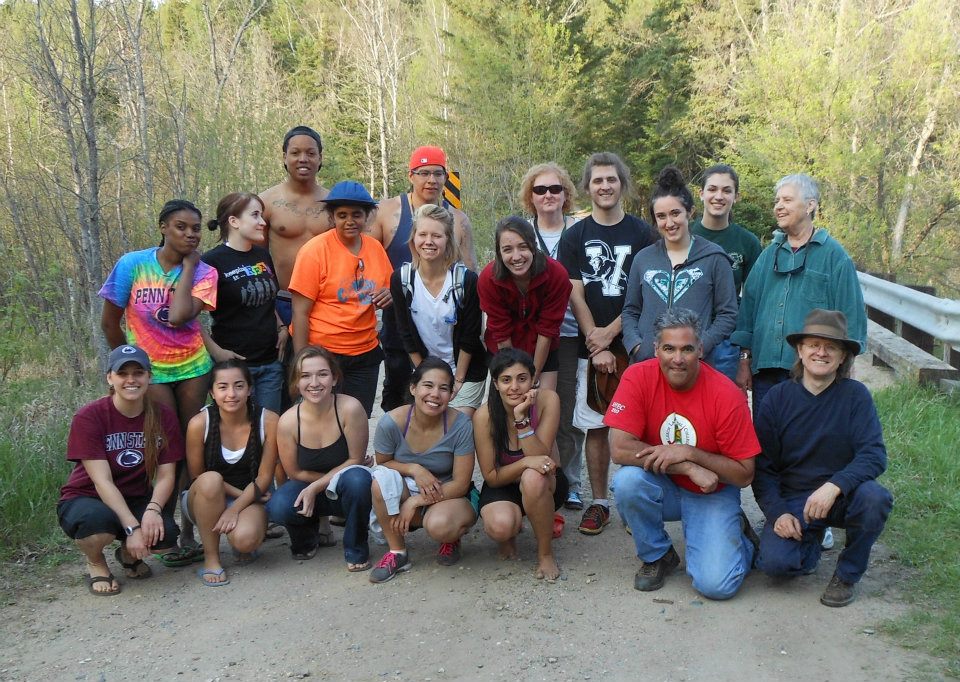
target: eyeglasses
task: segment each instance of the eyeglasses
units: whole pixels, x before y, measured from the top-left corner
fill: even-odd
[[[561,194],[564,190],[563,186],[559,184],[555,184],[553,185],[537,185],[532,187],[532,192],[537,195],[540,196],[544,195],[548,193],[555,195]]]
[[[783,275],[799,274],[804,270],[807,257],[810,248],[805,244],[800,250],[802,255],[799,265],[794,265],[791,263],[792,267],[782,268],[779,265],[781,253],[785,249],[779,248],[775,251],[774,260],[774,265],[773,269],[775,273]],[[796,256],[796,252],[792,252],[792,256]]]
[[[826,341],[815,341],[813,342],[803,341],[801,345],[814,352],[821,352],[830,355],[837,355],[845,349],[834,343]]]
[[[362,290],[364,283],[364,263],[362,258],[358,258],[358,264],[355,270],[355,280],[356,290],[358,291]]]
[[[792,267],[782,269],[779,265],[781,252],[787,250],[779,247],[775,250],[773,270],[775,273],[784,275],[799,274],[804,270],[806,261],[809,251],[809,245],[816,230],[814,229],[804,244],[796,250],[791,249],[787,243],[787,249],[790,249],[791,254],[794,258],[798,253],[802,251],[802,256],[799,265],[793,265],[793,259],[791,262]]]
[[[410,173],[422,178],[427,178],[442,179],[447,173],[443,170],[415,170]]]

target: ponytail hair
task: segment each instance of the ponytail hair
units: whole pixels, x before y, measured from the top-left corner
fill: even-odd
[[[653,207],[656,200],[665,197],[672,197],[677,198],[686,210],[688,215],[692,214],[694,207],[694,199],[679,169],[671,164],[662,169],[658,175],[651,193],[650,205],[651,215],[654,215]]]
[[[218,204],[216,211],[216,218],[208,221],[207,227],[211,232],[220,229],[220,242],[228,241],[230,231],[229,218],[234,217],[239,218],[247,208],[252,201],[260,203],[261,211],[265,210],[264,201],[257,195],[250,192],[234,192],[223,197]]]
[[[144,441],[144,466],[148,483],[152,486],[158,467],[158,460],[160,451],[168,446],[169,442],[161,424],[160,411],[148,394],[144,394],[144,423],[143,427]]]

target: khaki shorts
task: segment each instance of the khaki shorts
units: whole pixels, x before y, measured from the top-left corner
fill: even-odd
[[[603,422],[603,415],[596,412],[589,407],[586,399],[587,389],[588,359],[578,358],[576,396],[572,425],[584,431],[606,428]]]
[[[478,409],[483,401],[484,395],[484,389],[486,384],[486,380],[476,382],[465,382],[457,394],[448,405],[453,408],[464,407]]]

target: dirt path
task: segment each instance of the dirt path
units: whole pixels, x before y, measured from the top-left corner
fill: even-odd
[[[699,597],[682,571],[671,576],[662,591],[640,594],[631,587],[637,564],[630,539],[617,519],[598,538],[577,534],[578,512],[566,512],[567,530],[557,546],[563,578],[552,586],[532,578],[534,546],[529,528],[520,536],[521,561],[499,562],[494,545],[477,526],[465,537],[463,561],[448,569],[433,563],[434,546],[421,530],[409,543],[415,569],[382,586],[370,585],[366,575],[345,572],[341,546],[323,550],[311,562],[292,561],[285,538],[267,542],[257,563],[240,568],[225,560],[232,584],[220,589],[203,588],[191,569],[167,569],[153,562],[155,577],[143,582],[124,581],[122,596],[106,599],[89,597],[80,581],[80,564],[65,570],[57,581],[4,606],[0,634],[0,680],[202,680],[306,678],[332,680],[699,680],[777,680],[781,679],[896,680],[936,674],[936,661],[899,648],[875,632],[879,623],[904,611],[897,592],[900,566],[879,548],[856,603],[844,609],[825,609],[817,600],[833,569],[837,551],[827,553],[816,574],[782,584],[753,572],[736,598],[719,604]],[[745,491],[745,510],[757,522],[761,515]],[[679,524],[670,524],[671,535],[680,541]],[[374,560],[383,549],[373,545]]]

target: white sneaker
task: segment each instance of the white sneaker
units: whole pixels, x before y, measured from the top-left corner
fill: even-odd
[[[827,527],[825,533],[821,542],[821,546],[823,550],[831,550],[834,546],[834,539],[831,527]]]

